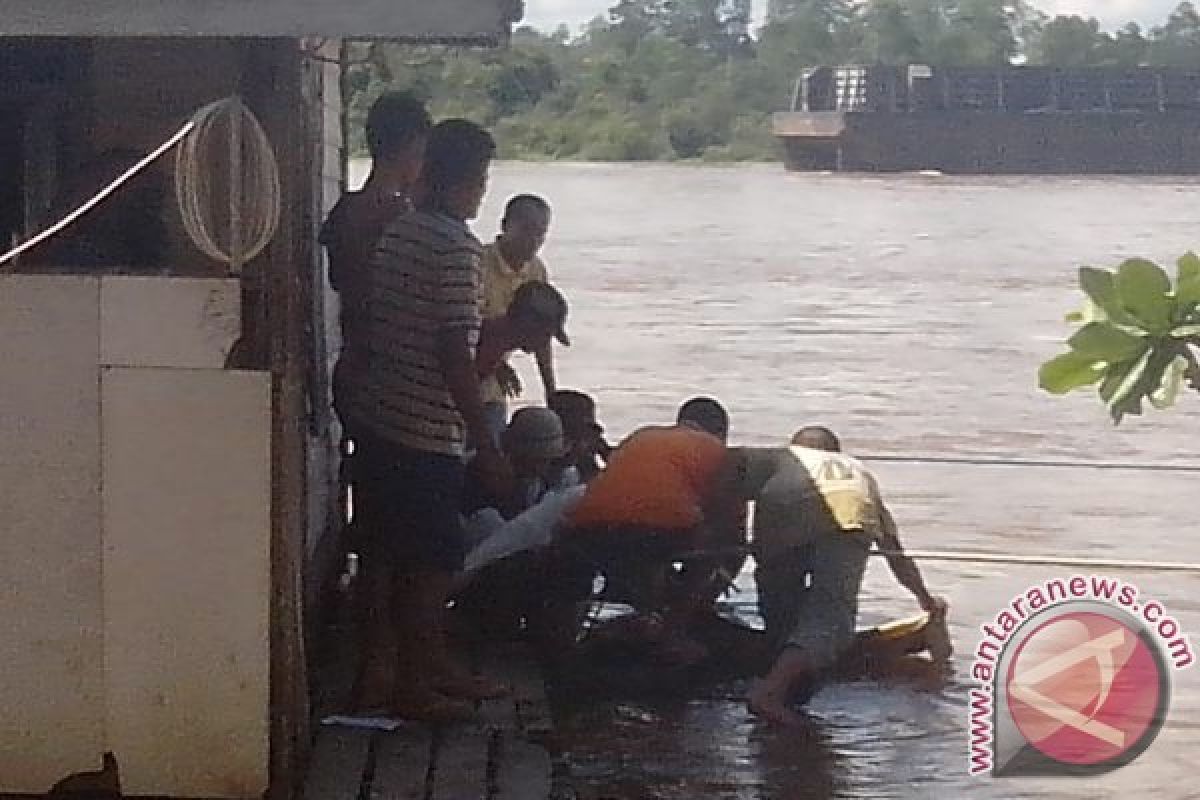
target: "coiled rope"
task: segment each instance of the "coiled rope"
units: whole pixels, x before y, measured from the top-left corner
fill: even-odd
[[[273,237],[280,220],[282,196],[278,166],[271,143],[256,117],[239,97],[230,97],[205,105],[164,142],[55,224],[0,256],[0,267],[61,232],[107,199],[129,181],[173,148],[182,143],[176,157],[176,196],[184,227],[194,244],[211,259],[230,265],[232,272],[237,273],[243,264],[261,253]],[[217,241],[213,172],[209,167],[209,157],[215,157],[217,148],[215,132],[223,119],[228,129],[229,178],[228,183],[229,214],[225,247]]]
[[[238,96],[213,102],[197,111],[192,120],[194,127],[185,137],[176,155],[176,195],[184,227],[199,250],[212,259],[229,265],[232,273],[238,273],[242,265],[262,252],[274,236],[281,214],[281,188],[278,167],[270,141],[256,117]],[[227,235],[224,244],[218,241],[214,195],[217,182],[209,164],[216,161],[221,147],[227,147],[229,165]],[[228,130],[228,140],[223,142],[217,134],[222,122]]]

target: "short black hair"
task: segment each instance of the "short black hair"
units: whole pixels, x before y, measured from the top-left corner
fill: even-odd
[[[369,153],[373,159],[386,158],[394,155],[417,138],[427,136],[432,126],[432,120],[424,104],[413,93],[405,91],[389,91],[380,96],[369,109],[366,124],[366,137]]]
[[[547,400],[547,406],[562,418],[594,418],[596,408],[594,399],[589,395],[581,391],[564,389],[553,392]]]
[[[432,127],[426,147],[422,178],[426,189],[431,197],[439,197],[483,173],[497,150],[493,137],[482,127],[466,119],[448,119]]]
[[[505,207],[503,220],[508,220],[526,210],[536,210],[550,214],[550,205],[545,199],[537,195],[529,194],[519,194],[509,199]]]
[[[841,452],[841,441],[830,429],[819,426],[809,426],[801,429],[794,434],[791,443],[797,446],[832,452]]]
[[[549,328],[561,344],[569,346],[570,342],[564,327],[570,309],[564,296],[551,284],[540,281],[528,281],[517,289],[509,306],[508,313],[512,319],[523,319],[541,327]]]
[[[723,439],[727,436],[729,428],[729,419],[725,408],[716,400],[710,397],[695,397],[684,403],[680,408],[677,415],[677,424],[690,423],[699,428]]]

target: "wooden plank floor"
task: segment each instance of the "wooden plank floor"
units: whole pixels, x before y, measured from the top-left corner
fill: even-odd
[[[551,731],[551,717],[541,672],[526,649],[507,645],[485,652],[481,661],[485,673],[514,687],[513,696],[480,704],[477,722],[433,728],[414,723],[393,731],[371,731],[323,725],[318,733],[310,769],[305,781],[304,800],[554,800],[567,794],[556,787],[554,761],[545,743]]]

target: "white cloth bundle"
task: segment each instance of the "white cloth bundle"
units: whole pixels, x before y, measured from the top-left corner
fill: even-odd
[[[464,573],[471,574],[490,564],[515,554],[547,545],[552,542],[557,527],[578,502],[586,490],[584,485],[549,491],[539,503],[509,521],[503,521],[493,509],[486,509],[471,516],[466,523],[471,537],[485,534],[485,538],[466,555]]]

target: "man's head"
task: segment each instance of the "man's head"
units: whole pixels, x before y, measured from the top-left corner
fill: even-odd
[[[476,216],[487,186],[488,169],[495,152],[495,142],[488,132],[476,124],[464,119],[450,119],[439,123],[433,127],[426,145],[424,163],[421,175],[421,204],[463,220],[472,219]]]
[[[570,442],[591,441],[603,433],[603,429],[597,422],[595,416],[595,403],[592,397],[582,392],[571,390],[557,390],[549,397],[547,403],[548,407],[556,413],[562,422],[565,437]]]
[[[507,316],[511,324],[516,346],[527,352],[535,352],[544,347],[554,338],[564,345],[569,346],[570,341],[565,331],[565,324],[569,308],[564,297],[550,284],[539,281],[531,281],[523,284],[518,288],[508,309]]]
[[[680,407],[677,416],[677,424],[692,427],[710,433],[723,441],[727,439],[729,427],[729,420],[727,412],[719,402],[709,397],[697,397],[689,400]]]
[[[530,194],[522,194],[513,197],[507,203],[501,225],[502,232],[501,239],[504,255],[514,268],[519,268],[536,255],[544,244],[551,219],[551,211],[548,203],[541,197]]]
[[[515,412],[502,437],[503,448],[520,477],[541,477],[565,455],[566,449],[562,424],[557,414],[548,408],[526,407]]]
[[[791,443],[796,446],[831,452],[841,452],[841,446],[838,437],[828,428],[817,426],[809,426],[801,429],[793,435]]]
[[[378,98],[369,110],[366,123],[367,146],[377,172],[385,172],[404,189],[411,187],[419,175],[426,145],[432,124],[430,116],[423,103],[409,92],[386,92]]]

